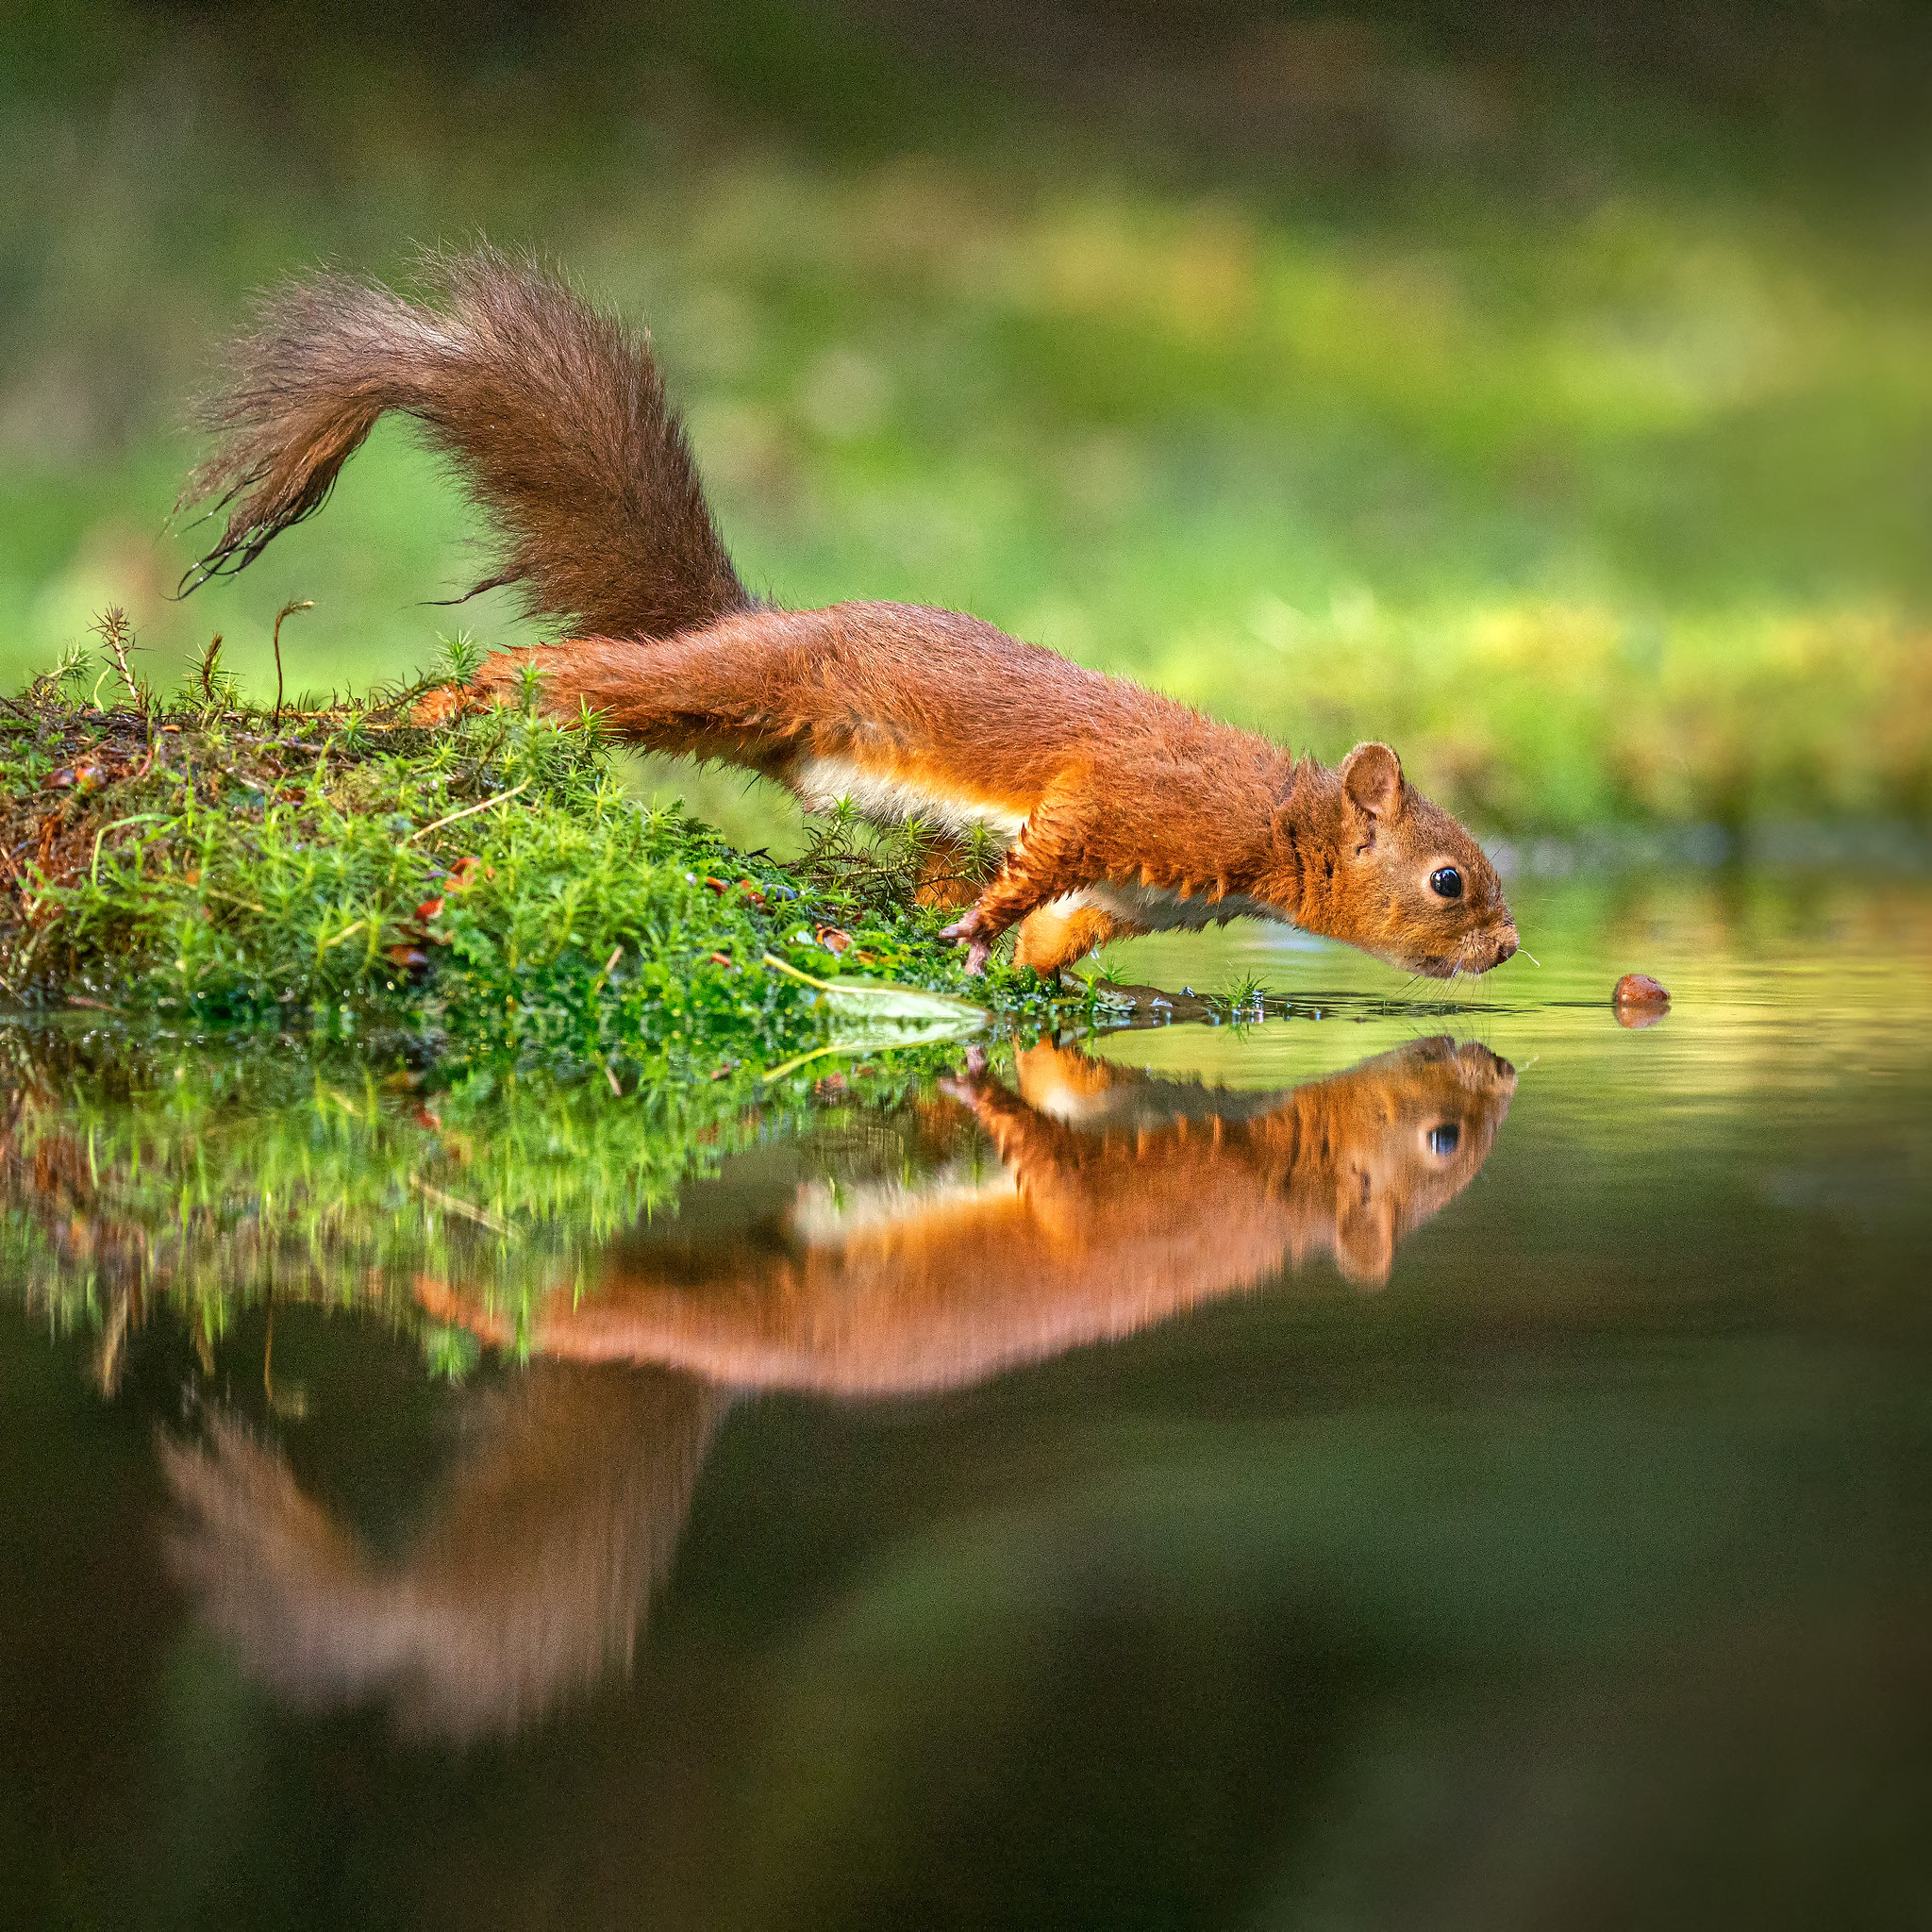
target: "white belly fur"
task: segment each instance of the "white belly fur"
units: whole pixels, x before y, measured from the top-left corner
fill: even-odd
[[[1246,915],[1291,924],[1280,908],[1246,894],[1231,892],[1217,900],[1203,893],[1183,896],[1175,890],[1106,881],[1053,901],[1050,909],[1066,913],[1095,908],[1113,917],[1151,930],[1199,930]]]
[[[808,810],[824,810],[846,799],[864,819],[875,824],[898,824],[916,818],[954,835],[963,836],[981,828],[1003,845],[1010,845],[1024,825],[1024,816],[993,802],[931,792],[904,779],[874,772],[850,759],[832,758],[803,758],[787,775],[791,787]]]
[[[826,1182],[801,1185],[788,1215],[791,1233],[808,1246],[841,1246],[862,1235],[902,1224],[928,1212],[977,1207],[991,1201],[1018,1197],[1018,1181],[1004,1166],[986,1174],[975,1173],[965,1163],[955,1163],[913,1186],[883,1181],[834,1187]]]

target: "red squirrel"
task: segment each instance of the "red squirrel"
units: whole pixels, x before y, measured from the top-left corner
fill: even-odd
[[[217,447],[186,485],[182,504],[213,498],[228,519],[189,587],[249,564],[278,532],[321,508],[341,467],[385,410],[414,417],[502,533],[500,567],[475,590],[519,585],[529,614],[560,620],[576,634],[562,641],[494,656],[465,691],[431,699],[426,717],[508,694],[530,661],[541,669],[545,708],[567,719],[590,707],[633,744],[741,765],[788,786],[808,810],[846,799],[875,824],[922,820],[942,835],[940,873],[958,874],[961,841],[981,826],[1006,848],[1003,865],[945,936],[968,944],[968,971],[981,972],[993,942],[1017,924],[1016,963],[1049,974],[1113,938],[1256,914],[1344,941],[1405,970],[1436,977],[1490,971],[1519,944],[1497,875],[1469,833],[1407,782],[1389,745],[1362,743],[1334,771],[1123,678],[1100,675],[969,616],[892,603],[851,602],[811,611],[783,610],[747,593],[717,532],[683,432],[646,345],[548,275],[487,249],[430,262],[434,305],[331,275],[272,292],[203,415]]]

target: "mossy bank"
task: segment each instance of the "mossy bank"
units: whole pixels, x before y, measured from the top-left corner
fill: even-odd
[[[769,1066],[824,1042],[837,1011],[865,1017],[864,983],[894,984],[999,1009],[1041,1011],[1079,996],[1007,969],[969,981],[957,950],[936,937],[946,915],[911,900],[920,832],[880,841],[836,816],[818,824],[806,856],[791,866],[736,850],[676,807],[653,808],[627,792],[592,722],[566,729],[512,708],[433,730],[409,726],[402,701],[253,709],[239,703],[209,662],[167,704],[122,670],[110,647],[108,677],[123,681],[122,703],[103,708],[92,671],[50,673],[0,711],[0,990],[17,1008],[83,1008],[339,1032],[399,1026],[443,1052],[544,1056],[602,1068],[613,1078],[712,1078],[746,1063]],[[933,1022],[886,1001],[883,1016]],[[830,996],[809,981],[836,978],[846,991]]]

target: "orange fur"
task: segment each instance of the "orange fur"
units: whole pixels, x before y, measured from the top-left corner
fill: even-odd
[[[1012,962],[1019,968],[1030,968],[1044,977],[1114,940],[1135,936],[1144,929],[1096,908],[1085,908],[1065,914],[1046,906],[1031,913],[1020,923]]]
[[[1019,924],[1023,960],[1049,973],[1116,933],[1260,913],[1348,941],[1414,973],[1487,972],[1517,948],[1497,876],[1463,828],[1408,786],[1389,747],[1366,743],[1333,772],[1128,681],[1101,675],[967,616],[896,604],[851,603],[802,613],[769,608],[748,597],[724,554],[656,368],[644,347],[553,281],[487,252],[438,266],[440,308],[334,278],[294,287],[273,299],[207,416],[222,440],[187,491],[233,506],[203,575],[242,567],[284,526],[318,508],[341,467],[385,408],[412,414],[457,464],[503,533],[506,554],[491,583],[522,582],[532,608],[568,619],[584,634],[537,651],[548,707],[566,719],[590,706],[633,743],[742,765],[790,786],[810,808],[844,795],[877,822],[931,819],[951,833],[982,824],[1008,844],[1006,862],[953,929],[976,971],[993,941]],[[466,696],[436,695],[421,714],[431,719],[511,690],[531,653],[493,658]],[[1453,899],[1429,884],[1448,866],[1462,881]]]

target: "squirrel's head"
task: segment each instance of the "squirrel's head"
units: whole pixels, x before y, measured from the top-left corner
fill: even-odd
[[[1467,830],[1407,782],[1396,754],[1385,743],[1357,744],[1336,774],[1338,791],[1310,826],[1299,807],[1300,788],[1277,815],[1276,841],[1294,839],[1300,891],[1296,923],[1360,948],[1404,970],[1440,978],[1487,972],[1513,956],[1520,941],[1497,874]]]

